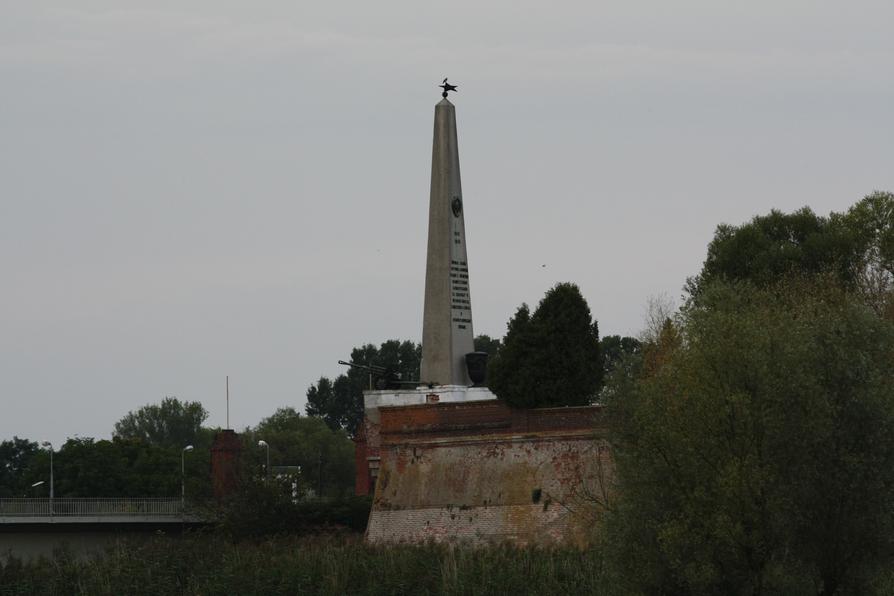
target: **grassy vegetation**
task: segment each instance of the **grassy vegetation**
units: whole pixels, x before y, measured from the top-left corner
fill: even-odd
[[[328,595],[399,594],[608,594],[600,555],[594,551],[500,547],[483,549],[424,546],[370,547],[357,535],[292,538],[284,537],[258,542],[232,542],[217,534],[198,534],[175,538],[161,536],[145,543],[122,543],[110,549],[105,557],[84,561],[61,552],[52,561],[45,559],[25,564],[12,560],[0,570],[0,595],[27,594],[64,595],[150,595],[169,594],[212,595],[324,594]]]

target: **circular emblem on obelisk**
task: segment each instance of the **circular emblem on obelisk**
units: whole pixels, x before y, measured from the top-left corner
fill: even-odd
[[[459,216],[462,211],[462,201],[459,196],[455,196],[452,201],[451,205],[452,211],[455,217],[459,217]]]

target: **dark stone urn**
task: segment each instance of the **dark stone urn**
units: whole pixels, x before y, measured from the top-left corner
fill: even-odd
[[[488,353],[483,352],[472,352],[465,355],[468,374],[472,382],[474,387],[478,387],[483,386],[486,378],[487,364]]]

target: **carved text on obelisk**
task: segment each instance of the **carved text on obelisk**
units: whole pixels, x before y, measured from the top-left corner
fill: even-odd
[[[471,306],[469,288],[467,261],[463,260],[451,260],[450,270],[452,322],[456,324],[459,329],[466,329],[468,324],[471,324]]]

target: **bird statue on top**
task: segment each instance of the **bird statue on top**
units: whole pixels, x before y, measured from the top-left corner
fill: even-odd
[[[457,91],[457,86],[448,83],[446,78],[445,78],[442,85],[438,86],[443,89],[442,96],[445,100],[448,96],[448,92],[453,91]]]

